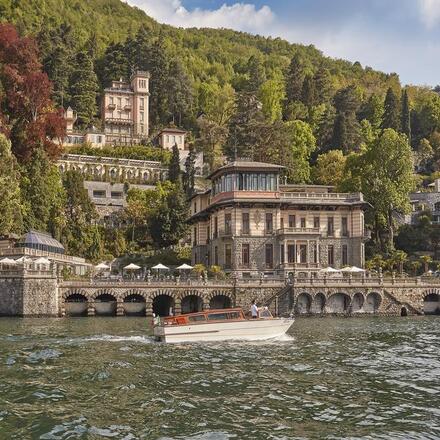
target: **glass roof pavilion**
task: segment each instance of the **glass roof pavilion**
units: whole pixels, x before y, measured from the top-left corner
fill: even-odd
[[[57,240],[55,239],[49,234],[32,230],[31,230],[20,238],[20,239],[15,246],[20,247],[34,249],[53,253],[64,254],[65,252],[64,246]]]

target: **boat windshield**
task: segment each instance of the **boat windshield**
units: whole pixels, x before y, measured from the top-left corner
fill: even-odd
[[[231,311],[231,312],[211,313],[207,314],[208,321],[215,320],[230,320],[241,319],[241,315],[239,311]]]
[[[191,322],[199,322],[206,321],[206,319],[205,315],[201,314],[199,315],[193,315],[188,317],[190,323]]]

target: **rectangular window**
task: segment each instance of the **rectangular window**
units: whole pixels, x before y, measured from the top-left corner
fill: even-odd
[[[231,244],[226,244],[225,247],[225,269],[231,269],[232,265],[232,248]]]
[[[123,193],[121,192],[111,192],[111,198],[122,199],[123,197]]]
[[[271,213],[266,213],[265,220],[265,227],[266,233],[272,233],[273,231],[273,214]]]
[[[93,197],[96,198],[105,198],[106,196],[106,191],[104,190],[94,190],[93,193]]]
[[[208,244],[210,240],[210,227],[208,224],[207,229],[207,233],[206,244]]]
[[[225,235],[231,235],[232,233],[232,217],[231,213],[226,213],[225,216]]]
[[[242,213],[242,233],[245,234],[249,234],[250,232],[250,217],[249,213],[245,212],[247,213]]]
[[[329,266],[333,266],[334,264],[334,246],[332,245],[328,245],[328,264]]]
[[[214,238],[217,238],[218,236],[218,218],[216,217],[214,217]]]
[[[144,98],[140,98],[140,110],[144,110]]]
[[[314,228],[320,228],[320,217],[316,216],[314,218]]]
[[[290,243],[287,247],[288,257],[288,263],[293,264],[291,263],[295,263],[296,260],[295,255],[296,251],[295,249],[295,245],[291,244]]]
[[[306,218],[304,218],[302,217],[300,221],[301,221],[301,228],[306,228]]]
[[[316,243],[314,243],[313,246],[313,261],[314,263],[318,263],[318,248]]]
[[[117,108],[120,109],[121,109],[122,102],[122,98],[118,97],[117,100]]]
[[[114,98],[112,95],[110,98],[110,104],[114,104]]]
[[[284,229],[284,218],[282,217],[280,217],[280,229]]]
[[[266,268],[273,268],[273,245],[271,244],[266,244],[265,247],[265,258]]]
[[[144,112],[140,112],[140,121],[142,121],[143,123],[144,119]]]
[[[214,264],[218,266],[219,261],[218,258],[218,248],[216,245],[214,248]]]
[[[284,264],[285,262],[285,248],[284,244],[281,244],[280,247],[280,260],[281,264]]]
[[[245,267],[249,267],[250,259],[250,245],[248,244],[242,244],[242,265]]]
[[[296,219],[295,215],[289,215],[288,220],[289,224],[289,228],[295,228],[296,226]]]
[[[348,265],[348,247],[345,243],[343,246],[342,244],[342,265],[344,266]]]
[[[348,218],[346,217],[342,217],[341,222],[341,232],[343,237],[348,237],[349,233],[348,232]]]
[[[194,246],[197,246],[197,229],[195,226],[193,229],[193,234],[194,238],[193,243]]]
[[[307,245],[305,244],[300,244],[299,251],[300,263],[307,263]]]
[[[328,236],[333,236],[334,234],[334,218],[332,217],[328,217],[327,222],[327,232]]]

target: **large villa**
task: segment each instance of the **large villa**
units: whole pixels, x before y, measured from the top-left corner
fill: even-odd
[[[287,276],[297,270],[297,275],[308,272],[315,272],[327,266],[339,268],[349,265],[364,267],[364,244],[366,237],[364,226],[364,211],[367,205],[361,193],[335,193],[332,187],[312,185],[284,185],[279,182],[283,166],[242,160],[238,160],[219,168],[210,175],[211,189],[193,196],[191,200],[192,264],[219,265],[227,272],[234,273],[240,277],[270,276],[274,275]]]

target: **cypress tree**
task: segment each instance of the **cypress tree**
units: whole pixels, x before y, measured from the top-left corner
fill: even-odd
[[[302,90],[302,94],[301,99],[304,104],[305,105],[310,108],[311,107],[315,105],[316,97],[315,85],[313,79],[312,75],[307,75],[304,80]]]
[[[78,121],[81,125],[86,126],[91,124],[97,112],[96,100],[98,89],[98,84],[96,75],[94,71],[93,61],[89,55],[85,52],[81,52],[77,54],[76,61],[76,67],[72,74],[71,81],[71,105],[78,115]]]
[[[247,65],[247,70],[249,77],[246,86],[246,91],[253,94],[257,95],[262,85],[266,80],[266,76],[264,67],[261,58],[253,55],[249,59]]]
[[[393,91],[391,87],[390,87],[387,92],[384,103],[384,114],[382,123],[381,128],[384,129],[391,128],[396,131],[400,131],[400,116],[399,103],[398,99],[396,95]]]
[[[194,192],[195,182],[195,176],[196,172],[195,167],[196,157],[196,153],[193,145],[191,145],[189,151],[188,155],[185,162],[185,166],[184,183],[183,187],[186,194],[188,198],[192,196]]]
[[[168,177],[171,182],[175,183],[180,181],[180,160],[179,151],[177,145],[178,144],[174,144],[172,151],[172,155],[171,160],[169,166],[169,175]]]
[[[325,68],[320,67],[313,77],[316,104],[328,103],[332,94],[332,85],[331,76],[329,70]]]
[[[288,71],[286,77],[286,105],[292,102],[301,100],[303,85],[304,78],[305,76],[303,63],[299,53],[296,53],[291,60]]]
[[[402,94],[402,102],[401,123],[401,127],[402,131],[408,138],[410,145],[411,143],[411,132],[410,109],[410,105],[407,90],[404,90]]]
[[[342,150],[346,153],[349,149],[347,134],[346,117],[344,113],[339,113],[336,118],[334,126],[332,142],[333,147]]]

